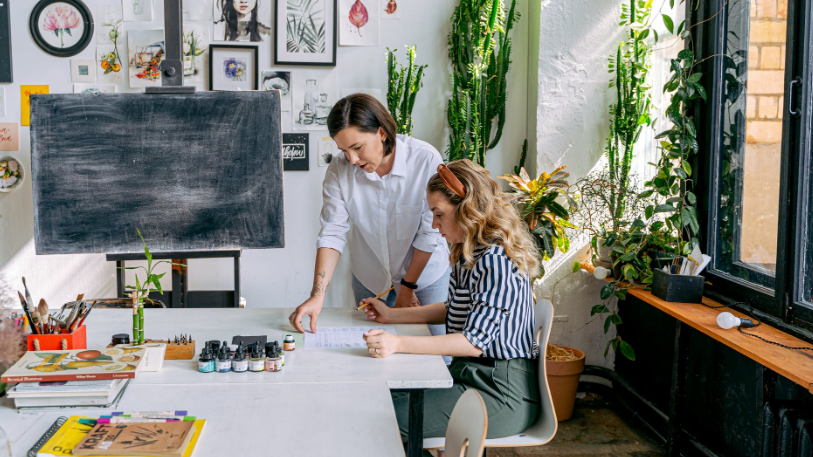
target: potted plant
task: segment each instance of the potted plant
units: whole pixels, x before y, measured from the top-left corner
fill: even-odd
[[[556,415],[558,421],[566,421],[572,417],[580,376],[585,366],[585,354],[577,349],[568,347],[548,344],[546,354],[546,366],[547,378]]]

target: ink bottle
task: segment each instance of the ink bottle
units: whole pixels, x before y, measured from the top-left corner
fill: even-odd
[[[265,365],[265,371],[271,372],[275,372],[280,371],[281,367],[281,360],[278,353],[279,350],[275,342],[272,347],[271,350],[266,352]]]
[[[204,348],[201,353],[199,360],[199,371],[203,373],[209,373],[215,371],[215,363],[214,359],[211,354],[208,350],[208,348]]]
[[[237,372],[243,372],[247,371],[249,363],[246,356],[245,349],[241,343],[235,351],[235,355],[232,361],[232,371]]]
[[[259,346],[254,346],[253,350],[249,359],[249,370],[253,372],[259,372],[264,371],[264,358],[262,355],[261,350]]]
[[[292,335],[288,334],[290,335],[285,335],[285,337],[283,343],[283,347],[284,351],[294,351],[295,349],[295,342]]]
[[[218,372],[227,372],[231,371],[231,360],[229,351],[228,346],[221,346],[220,353],[216,362],[216,368]]]
[[[231,344],[230,346],[229,344],[229,351],[232,358],[234,358],[238,349],[240,346],[235,344]]]

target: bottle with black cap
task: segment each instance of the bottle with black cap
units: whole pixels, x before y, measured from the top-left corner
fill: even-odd
[[[115,347],[115,345],[124,344],[128,344],[130,343],[130,339],[129,334],[123,333],[119,333],[121,334],[114,334],[112,337],[112,343]]]
[[[264,371],[265,366],[265,362],[259,343],[252,348],[249,360],[249,371],[256,372],[260,372]]]
[[[227,345],[222,345],[220,349],[219,355],[216,362],[216,367],[218,372],[230,372],[232,363],[229,349]]]
[[[241,343],[238,346],[234,357],[232,361],[232,371],[237,372],[244,372],[248,370],[248,361],[246,355],[246,350],[241,341]]]
[[[215,371],[215,362],[214,358],[208,348],[204,347],[201,353],[199,360],[199,371],[203,373],[210,373]]]

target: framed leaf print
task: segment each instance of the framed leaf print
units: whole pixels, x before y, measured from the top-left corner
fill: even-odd
[[[337,30],[337,0],[276,0],[275,11],[275,36],[274,65],[297,65],[336,66]]]
[[[29,19],[29,29],[34,40],[41,49],[54,56],[65,57],[76,55],[86,48],[91,41],[93,36],[94,25],[92,15],[87,6],[80,0],[41,0],[34,6]]]

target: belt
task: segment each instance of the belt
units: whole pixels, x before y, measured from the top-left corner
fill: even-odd
[[[495,367],[501,364],[509,364],[512,360],[518,362],[521,360],[528,360],[528,362],[534,362],[530,359],[500,359],[488,357],[455,357],[452,361],[465,361],[482,365],[490,367]]]

